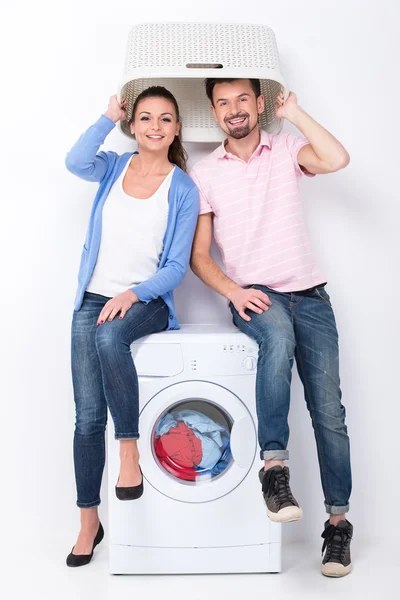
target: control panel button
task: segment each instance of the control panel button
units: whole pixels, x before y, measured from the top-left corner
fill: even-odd
[[[251,371],[255,369],[257,365],[257,361],[256,361],[255,357],[248,357],[244,360],[243,364],[244,368],[248,371]]]

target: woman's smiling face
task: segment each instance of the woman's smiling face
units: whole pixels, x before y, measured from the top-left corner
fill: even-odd
[[[133,121],[130,126],[131,133],[134,134],[139,146],[143,149],[157,152],[161,150],[166,151],[173,142],[180,129],[180,124],[177,120],[177,116],[174,106],[169,100],[158,97],[152,97],[141,100],[138,105]]]

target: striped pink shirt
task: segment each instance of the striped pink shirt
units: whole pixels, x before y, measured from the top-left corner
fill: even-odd
[[[304,174],[297,161],[297,155],[301,147],[308,143],[306,139],[289,134],[271,135],[261,129],[260,143],[248,163],[227,152],[223,144],[195,165],[190,174],[200,191],[200,214],[214,212],[214,236],[222,255],[227,276],[241,286],[261,284],[281,292],[298,291],[310,288],[326,281],[314,258],[305,225],[299,188],[299,180]]]

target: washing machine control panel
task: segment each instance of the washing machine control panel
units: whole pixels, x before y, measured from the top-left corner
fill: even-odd
[[[232,343],[228,340],[226,343],[216,344],[196,344],[196,346],[187,346],[183,348],[183,354],[186,358],[185,363],[185,368],[192,372],[196,372],[198,375],[205,374],[233,375],[238,374],[251,374],[255,372],[257,367],[258,346],[250,341],[247,343]]]
[[[221,345],[221,349],[223,353],[235,354],[239,353],[245,355],[250,354],[254,354],[256,350],[255,349],[253,345],[239,344],[233,344],[231,343],[227,344],[225,343]]]
[[[214,375],[222,376],[227,375],[254,375],[257,367],[258,346],[252,339],[238,333],[226,337],[222,335],[215,335],[205,339],[199,335],[195,341],[189,340],[179,341],[176,336],[171,343],[148,342],[142,343],[138,341],[131,345],[133,359],[139,376],[146,377],[172,377],[185,373],[189,376],[206,377]]]

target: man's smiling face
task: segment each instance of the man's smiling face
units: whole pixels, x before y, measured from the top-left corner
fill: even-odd
[[[228,83],[216,83],[213,90],[213,104],[211,107],[214,118],[226,134],[236,139],[240,139],[245,137],[258,126],[258,115],[262,113],[264,109],[264,98],[262,95],[257,98],[249,80],[247,79],[241,79]]]

